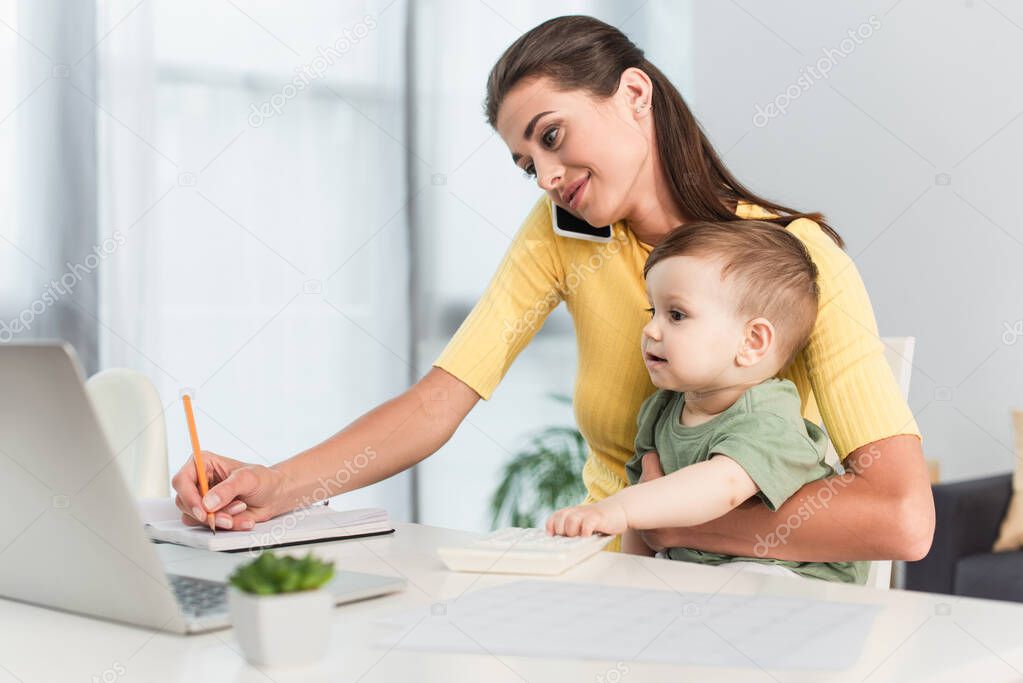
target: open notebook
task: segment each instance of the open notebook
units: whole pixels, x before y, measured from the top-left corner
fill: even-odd
[[[181,514],[171,499],[144,499],[138,503],[147,534],[154,540],[216,551],[237,551],[277,547],[386,534],[394,531],[386,511],[378,508],[369,508],[343,511],[320,505],[303,508],[259,524],[249,531],[235,531],[219,529],[215,535],[206,527],[186,525],[180,521]]]

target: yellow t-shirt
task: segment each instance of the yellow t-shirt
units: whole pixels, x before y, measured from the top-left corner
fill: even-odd
[[[578,364],[573,401],[577,424],[590,449],[582,474],[590,502],[608,497],[628,484],[623,466],[633,455],[637,413],[645,398],[655,391],[640,353],[641,330],[649,318],[642,267],[653,247],[638,240],[622,221],[612,226],[612,240],[605,244],[557,236],[552,230],[549,197],[541,196],[523,223],[481,299],[434,363],[470,386],[483,398],[488,400],[518,354],[530,342],[549,312],[564,300],[574,323],[578,349]],[[854,263],[813,220],[797,219],[786,228],[803,242],[819,271],[820,311],[806,348],[778,375],[796,384],[804,418],[823,423],[841,459],[858,447],[897,434],[921,435],[885,358],[870,300]],[[736,212],[741,219],[769,216],[762,208],[740,202]]]

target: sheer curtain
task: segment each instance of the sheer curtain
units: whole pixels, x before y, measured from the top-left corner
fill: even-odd
[[[271,2],[223,3],[188,1],[148,3],[107,0],[99,5],[100,61],[101,227],[124,234],[124,242],[103,272],[100,345],[102,365],[137,367],[154,379],[165,402],[172,472],[185,461],[189,450],[178,398],[181,388],[194,388],[203,448],[257,462],[276,462],[325,438],[374,405],[406,388],[409,376],[408,271],[406,204],[412,189],[406,185],[402,88],[406,7],[404,2],[316,2],[295,6]],[[410,518],[408,477],[402,476],[344,497],[344,506],[382,505],[397,519]]]
[[[92,6],[81,2],[69,5],[52,0],[21,2],[0,1],[0,193],[0,342],[59,337],[74,343],[87,373],[97,368],[97,272],[109,256],[109,244],[97,231],[95,167],[95,65],[92,47],[97,39]]]

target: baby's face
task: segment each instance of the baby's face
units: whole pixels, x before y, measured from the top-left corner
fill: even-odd
[[[688,256],[675,256],[659,262],[647,274],[647,293],[652,309],[651,319],[643,329],[641,343],[644,359],[653,384],[659,388],[677,391],[706,391],[728,385],[735,365],[735,357],[743,342],[745,321],[739,319],[730,286],[721,279],[721,264],[716,261]]]

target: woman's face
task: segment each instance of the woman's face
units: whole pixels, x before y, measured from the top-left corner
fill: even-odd
[[[499,109],[496,128],[511,152],[514,163],[536,182],[557,204],[594,226],[609,225],[630,215],[637,199],[635,192],[637,181],[650,159],[652,120],[649,116],[649,97],[643,94],[642,84],[631,83],[628,70],[617,93],[606,99],[598,99],[581,91],[557,91],[548,78],[525,79],[508,92]],[[646,104],[639,113],[635,109],[636,104]]]

